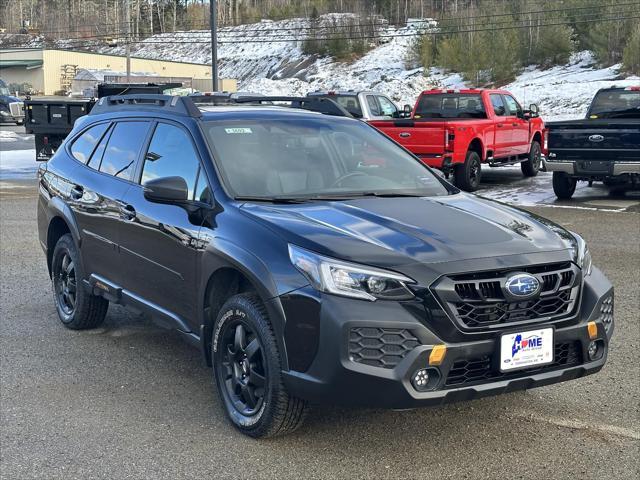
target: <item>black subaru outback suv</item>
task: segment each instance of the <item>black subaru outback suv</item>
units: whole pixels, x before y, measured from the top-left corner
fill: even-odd
[[[95,328],[103,322],[110,302],[123,304],[169,323],[203,351],[229,419],[246,435],[262,437],[290,432],[300,425],[310,402],[400,408],[434,405],[556,383],[597,372],[604,365],[613,328],[613,287],[593,262],[582,238],[538,216],[456,190],[398,145],[363,122],[296,109],[271,106],[212,106],[200,109],[188,98],[157,96],[104,98],[74,129],[52,159],[39,170],[38,232],[52,279],[55,305],[62,324],[71,329]]]

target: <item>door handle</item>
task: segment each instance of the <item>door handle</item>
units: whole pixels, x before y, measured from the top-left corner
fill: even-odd
[[[512,123],[512,126],[516,127],[517,125],[518,127],[518,123]]]
[[[502,123],[498,123],[497,126],[498,128],[502,128],[504,125]]]
[[[136,213],[135,209],[132,205],[128,204],[124,205],[120,205],[120,211],[122,218],[126,219],[127,220],[132,220],[136,217]]]
[[[79,185],[74,185],[76,186],[73,186],[70,192],[70,196],[74,199],[77,200],[83,197],[83,191],[84,193],[83,187]]]

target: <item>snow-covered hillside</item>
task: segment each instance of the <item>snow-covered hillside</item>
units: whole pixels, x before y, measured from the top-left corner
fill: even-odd
[[[378,42],[367,54],[350,63],[336,61],[331,58],[304,54],[302,49],[311,21],[302,18],[277,21],[264,20],[259,23],[222,28],[219,34],[219,64],[221,77],[239,79],[241,90],[268,94],[303,95],[312,90],[376,90],[386,93],[400,105],[413,103],[422,90],[434,87],[458,88],[466,86],[460,75],[433,68],[425,73],[422,68],[406,68],[412,45],[420,32],[438,28],[434,20],[410,20],[405,27],[392,26],[379,17],[374,20]],[[599,68],[590,52],[584,51],[573,55],[568,64],[544,70],[533,67],[526,68],[513,82],[505,87],[516,95],[524,105],[538,103],[544,118],[555,120],[582,116],[597,89],[609,86],[640,84],[640,77],[622,77],[619,64],[606,68]],[[190,31],[156,35],[132,46],[132,54],[139,57],[201,63],[211,63],[210,35],[208,31]],[[317,33],[318,37],[326,37],[326,30],[346,21],[366,23],[352,14],[328,14],[320,17]],[[114,47],[86,43],[85,47],[107,53],[124,54],[124,46]],[[60,48],[65,46],[62,40]]]
[[[306,32],[300,29],[310,27],[307,19],[291,19],[280,21],[264,21],[255,24],[224,28],[220,33],[219,63],[221,76],[239,79],[241,89],[245,91],[284,95],[303,95],[312,90],[355,90],[368,89],[381,91],[392,97],[399,105],[412,104],[422,90],[434,87],[458,88],[466,86],[460,75],[433,68],[425,74],[422,68],[407,69],[406,65],[412,44],[419,33],[437,27],[433,20],[412,20],[404,27],[390,26],[380,18],[377,31],[381,38],[378,45],[362,57],[351,63],[339,62],[331,58],[306,55],[301,51]],[[555,120],[582,116],[595,92],[600,88],[615,85],[640,84],[639,77],[621,77],[620,65],[600,69],[589,51],[573,54],[569,64],[544,70],[533,67],[526,68],[514,82],[504,87],[513,92],[523,104],[538,103],[545,118]],[[157,35],[133,47],[133,54],[142,57],[208,63],[211,57],[209,31],[194,31]],[[321,22],[327,26],[341,17],[334,14],[321,17]],[[113,49],[103,48],[103,52],[122,53],[123,47]],[[285,38],[298,40],[273,42],[269,40]]]

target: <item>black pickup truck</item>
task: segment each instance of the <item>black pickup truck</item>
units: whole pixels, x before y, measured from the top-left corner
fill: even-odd
[[[590,185],[595,181],[601,181],[610,188],[612,193],[622,192],[626,189],[640,186],[640,86],[633,86],[625,88],[616,87],[599,90],[592,101],[585,119],[546,123],[547,131],[548,151],[546,165],[547,171],[553,171],[553,190],[559,199],[570,199],[575,191],[577,181],[588,181]]]
[[[24,103],[26,133],[35,135],[36,161],[47,161],[55,152],[67,135],[72,131],[75,121],[80,117],[88,114],[96,103],[97,98],[38,97],[27,99]],[[133,94],[159,94],[168,89],[182,87],[181,83],[154,84],[150,83],[140,84],[105,83],[98,85],[98,98],[114,95]]]

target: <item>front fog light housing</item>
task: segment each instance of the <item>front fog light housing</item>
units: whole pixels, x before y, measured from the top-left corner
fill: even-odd
[[[587,350],[587,354],[590,361],[594,361],[600,359],[604,352],[604,342],[601,340],[597,340],[595,341],[591,341],[588,346]]]
[[[436,388],[440,378],[440,373],[437,369],[433,368],[423,368],[418,370],[412,375],[411,380],[411,384],[417,391],[422,392],[433,390]]]
[[[407,285],[415,281],[400,274],[368,266],[360,265],[326,257],[293,245],[289,245],[289,253],[291,262],[309,281],[314,288],[321,291],[338,295],[372,301],[379,300],[408,300],[415,297]]]

